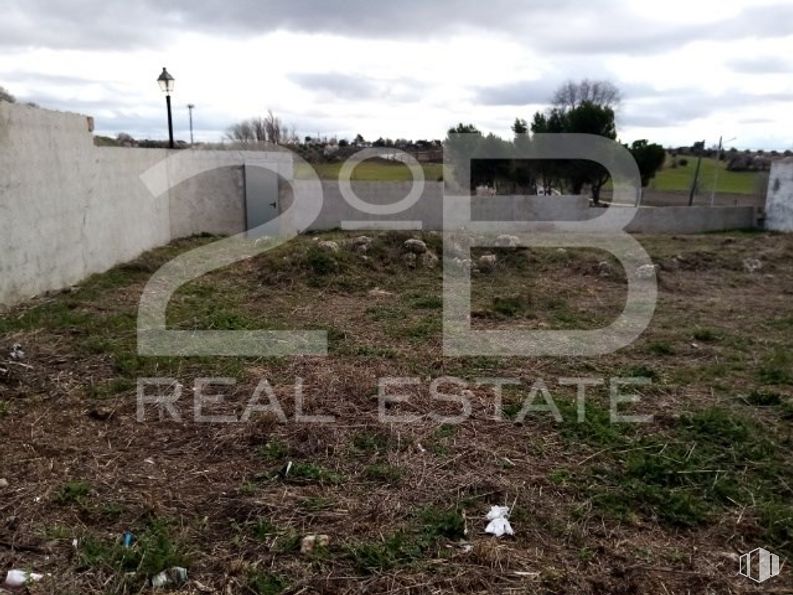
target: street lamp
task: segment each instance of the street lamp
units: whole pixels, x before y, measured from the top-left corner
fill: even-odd
[[[172,121],[171,100],[170,94],[173,92],[175,79],[167,71],[164,66],[162,72],[157,80],[160,87],[163,92],[166,93],[166,99],[168,120],[169,138],[169,146],[172,150],[174,148],[173,125]]]
[[[192,147],[194,143],[193,128],[193,110],[196,106],[193,104],[189,104],[187,105],[189,112],[190,139],[191,147]]]

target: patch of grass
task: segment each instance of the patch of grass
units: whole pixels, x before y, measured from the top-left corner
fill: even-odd
[[[671,344],[665,341],[652,341],[648,346],[648,351],[655,355],[663,356],[667,356],[674,355],[675,352]]]
[[[764,358],[758,372],[758,376],[760,380],[768,384],[776,385],[793,384],[793,357],[790,352],[780,349],[776,349]]]
[[[627,441],[615,468],[595,469],[595,481],[589,485],[593,492],[593,501],[601,510],[617,516],[628,517],[642,510],[650,511],[661,520],[673,526],[691,527],[708,521],[719,509],[743,503],[748,506],[754,505],[756,496],[746,492],[741,486],[752,485],[755,492],[772,502],[783,495],[777,486],[777,477],[785,463],[774,459],[779,450],[752,422],[723,409],[713,407],[681,417],[674,429],[674,435],[650,435],[631,443]]]
[[[0,417],[4,417],[8,415],[10,411],[10,407],[8,401],[2,400],[0,400]]]
[[[277,438],[271,438],[267,443],[259,448],[258,451],[261,456],[270,461],[281,461],[287,457],[289,452],[288,446],[283,442]]]
[[[340,268],[338,261],[333,254],[316,246],[311,246],[307,252],[305,258],[305,263],[315,275],[324,276],[338,272]]]
[[[495,313],[504,317],[515,317],[529,314],[531,306],[531,299],[523,295],[512,295],[510,296],[494,296],[491,310]]]
[[[174,566],[188,567],[189,563],[188,557],[182,544],[175,540],[167,523],[161,520],[152,520],[144,529],[136,534],[136,542],[130,547],[124,547],[119,540],[103,540],[90,535],[81,540],[78,554],[81,565],[91,569],[109,571],[116,575],[117,580],[142,586],[145,579]]]
[[[298,462],[293,464],[287,477],[287,481],[301,483],[301,482],[312,483],[337,484],[341,483],[343,479],[341,475],[335,472],[318,465],[311,463],[302,463]]]
[[[446,508],[432,507],[427,507],[420,512],[419,518],[423,528],[423,534],[432,539],[443,538],[455,540],[465,538],[465,521],[460,510],[455,507]]]
[[[402,470],[391,465],[385,464],[374,464],[366,467],[364,471],[364,476],[371,481],[386,483],[397,483],[402,477]]]
[[[696,328],[693,333],[693,338],[698,341],[705,342],[712,342],[717,341],[720,337],[720,333],[713,329],[707,328]]]
[[[250,572],[247,578],[246,585],[247,592],[257,595],[276,595],[284,592],[287,588],[287,582],[280,576],[269,572],[257,571]]]
[[[743,399],[747,404],[760,407],[780,406],[783,402],[782,396],[778,393],[759,390],[754,390],[747,394]]]
[[[358,543],[348,546],[347,552],[357,570],[364,573],[373,573],[407,565],[423,558],[426,544],[409,532],[396,532],[389,536],[377,541]]]
[[[250,526],[250,532],[256,540],[263,542],[267,542],[269,538],[277,533],[276,527],[274,525],[270,520],[264,517],[260,517]]]
[[[379,431],[361,431],[355,434],[352,439],[352,443],[354,448],[359,451],[373,453],[384,452],[390,449],[392,444],[392,440],[389,434]]]
[[[631,366],[621,371],[620,375],[623,377],[634,378],[648,378],[655,382],[659,379],[659,375],[655,370],[644,364],[639,365]]]
[[[312,496],[299,501],[298,506],[300,509],[308,512],[315,512],[333,509],[335,505],[335,501],[327,497],[317,496]]]
[[[91,485],[87,482],[80,480],[73,480],[67,482],[60,487],[55,496],[55,502],[62,505],[69,504],[83,504],[85,500],[88,496],[91,490]]]
[[[411,305],[415,308],[420,309],[441,309],[443,306],[443,299],[439,296],[427,295],[425,296],[420,296],[415,298],[411,301]]]

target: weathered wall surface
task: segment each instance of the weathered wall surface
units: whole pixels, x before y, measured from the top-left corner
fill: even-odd
[[[245,230],[245,216],[242,171],[246,159],[261,159],[262,152],[252,156],[236,151],[176,151],[103,147],[95,147],[86,116],[0,103],[0,305],[9,305],[35,295],[73,285],[93,273],[99,273],[177,238],[204,232],[230,234]],[[287,177],[291,175],[291,160],[284,159],[278,172]]]
[[[348,229],[359,228],[375,229],[385,222],[392,226],[395,222],[404,223],[406,229],[441,230],[443,223],[443,204],[444,194],[442,182],[426,182],[419,198],[413,205],[396,214],[379,214],[362,211],[351,204],[343,195],[337,181],[321,180],[322,210],[309,229],[313,230]],[[474,197],[472,201],[472,219],[484,221],[574,221],[585,219],[588,211],[588,198],[579,196],[562,196],[551,199],[532,196],[493,196],[489,197]],[[351,182],[351,189],[360,200],[371,205],[392,205],[405,198],[411,190],[411,182],[356,182]],[[312,186],[305,181],[294,180],[294,191],[305,193],[313,200],[317,200],[311,191]],[[291,205],[293,191],[291,185],[283,185],[281,195],[282,209]]]
[[[770,173],[766,206],[766,228],[771,230],[789,232],[793,232],[793,158],[787,158],[782,160],[773,162]]]

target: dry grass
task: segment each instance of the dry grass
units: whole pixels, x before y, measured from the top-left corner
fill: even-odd
[[[444,358],[441,349],[440,271],[407,268],[399,253],[404,234],[378,233],[367,260],[346,247],[328,260],[307,236],[278,251],[212,274],[182,288],[169,307],[169,325],[178,328],[325,328],[330,334],[328,358],[141,358],[135,353],[135,315],[140,292],[150,273],[174,254],[212,239],[185,240],[89,280],[75,290],[22,305],[0,318],[0,349],[20,342],[28,355],[22,365],[0,359],[0,474],[10,485],[0,489],[0,568],[23,567],[53,574],[30,592],[75,593],[138,593],[151,573],[177,563],[188,566],[191,580],[180,593],[415,593],[460,592],[624,593],[753,592],[752,584],[736,575],[736,554],[765,544],[786,559],[793,551],[791,429],[793,382],[791,360],[793,237],[746,233],[640,239],[661,267],[659,306],[650,328],[633,346],[602,358]],[[475,274],[473,297],[476,328],[598,328],[617,316],[625,299],[624,277],[616,266],[601,266],[607,255],[587,250],[503,251],[495,274]],[[633,411],[653,414],[655,422],[636,428],[606,423],[607,389],[593,389],[586,423],[575,423],[574,388],[557,384],[560,377],[644,375],[654,379]],[[203,424],[192,421],[192,384],[197,377],[234,377],[215,413],[239,415],[262,377],[271,384],[290,422],[263,414],[247,424]],[[504,412],[514,417],[535,380],[543,378],[565,417],[559,424],[548,413],[529,415],[521,422],[492,420],[493,391],[472,381],[494,375],[520,379],[523,386],[504,389]],[[170,376],[183,384],[182,423],[159,419],[151,408],[146,423],[136,422],[136,380],[152,376]],[[431,413],[455,414],[457,407],[430,401],[430,379],[450,374],[471,381],[473,416],[461,425],[442,424]],[[388,411],[420,415],[416,424],[384,424],[377,420],[378,377],[420,377],[420,384],[405,389],[411,400]],[[511,504],[515,538],[498,540],[482,533],[489,504]],[[334,415],[335,423],[323,426],[294,422],[294,378],[304,378],[307,414]],[[329,534],[330,546],[301,555],[300,539],[307,534]],[[764,269],[751,274],[742,270],[744,257],[760,258]],[[788,566],[768,588],[793,588]],[[138,535],[138,544],[127,551],[119,544],[125,529]],[[438,252],[441,238],[428,234],[424,239]],[[288,460],[294,464],[286,478],[279,473]],[[375,286],[393,295],[369,296]]]

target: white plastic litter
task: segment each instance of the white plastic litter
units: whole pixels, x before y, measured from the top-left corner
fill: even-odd
[[[43,579],[44,575],[36,573],[19,570],[10,570],[8,572],[3,586],[11,588],[17,588],[22,587],[31,582],[37,582]]]
[[[182,567],[173,567],[164,571],[163,571],[156,575],[151,580],[151,585],[155,588],[161,588],[172,584],[176,585],[184,583],[188,580],[188,570]]]
[[[486,533],[500,537],[504,535],[514,535],[514,532],[509,522],[508,518],[510,510],[508,506],[492,506],[486,517],[489,522],[485,530]]]
[[[20,344],[17,343],[12,346],[12,348],[9,354],[10,359],[16,361],[22,361],[25,357],[25,353]]]

